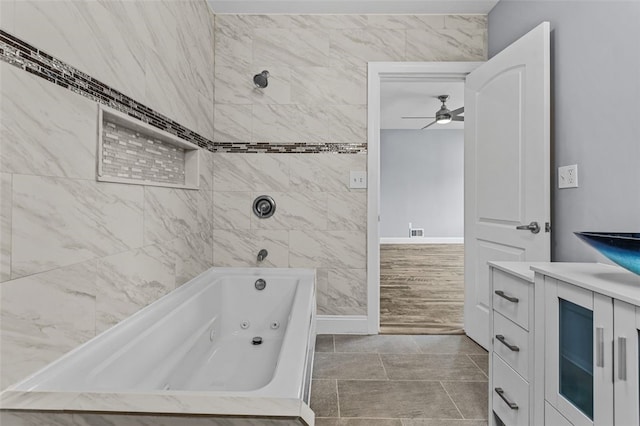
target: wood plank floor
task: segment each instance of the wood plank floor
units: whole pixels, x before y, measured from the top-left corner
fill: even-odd
[[[380,305],[381,311],[380,326],[382,334],[463,334],[464,275],[464,246],[460,244],[405,244],[401,245],[385,244],[380,246]]]

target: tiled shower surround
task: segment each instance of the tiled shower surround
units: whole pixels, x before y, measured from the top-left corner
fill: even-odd
[[[98,111],[97,101],[82,95],[0,60],[0,292],[0,389],[40,368],[212,266],[212,153],[202,149],[199,191],[102,182],[96,182]],[[0,28],[109,87],[211,140],[213,135],[213,17],[204,1],[164,1],[142,2],[118,1],[17,1],[0,1]]]
[[[66,88],[80,95],[123,112],[130,116],[196,144],[201,147],[209,149],[210,141],[176,122],[139,103],[115,89],[86,74],[22,40],[0,29],[0,59],[61,87]]]
[[[345,153],[366,153],[366,144],[348,143],[316,143],[298,142],[291,144],[274,144],[267,142],[229,142],[215,143],[165,116],[153,110],[94,78],[20,39],[0,29],[0,60],[20,68],[61,87],[122,112],[133,118],[137,119],[188,141],[212,152],[275,153],[320,153],[324,152]],[[161,181],[170,182],[170,180],[160,179]]]
[[[213,245],[215,266],[255,266],[257,252],[264,247],[270,253],[263,263],[269,267],[317,268],[318,314],[365,315],[366,308],[366,190],[349,190],[348,183],[349,170],[366,170],[366,156],[362,155],[308,154],[277,155],[271,154],[214,154],[214,168]],[[277,206],[276,213],[270,219],[260,219],[251,213],[251,204],[254,198],[264,193],[272,196]]]
[[[215,142],[267,141],[284,145],[301,140],[318,143],[330,142],[367,145],[367,61],[481,61],[486,59],[486,16],[414,15],[215,15]],[[318,268],[318,313],[326,315],[365,315],[367,307],[366,275],[366,224],[367,202],[366,190],[348,188],[349,171],[367,169],[367,155],[261,155],[236,153],[214,155],[214,265],[235,266],[253,265],[258,250],[264,246],[269,250],[268,265]],[[263,193],[273,196],[278,206],[274,218],[261,220],[250,214],[249,206],[254,197]],[[254,89],[246,80],[261,69],[270,71],[269,86],[263,90]]]
[[[27,375],[158,298],[213,265],[254,266],[259,248],[270,250],[264,266],[318,267],[319,313],[327,315],[363,315],[366,311],[366,190],[348,189],[349,170],[366,170],[366,61],[410,61],[481,60],[485,58],[486,16],[219,15],[214,18],[204,1],[33,1],[3,0],[0,4],[1,29],[205,139],[208,151],[203,150],[199,191],[96,182],[97,101],[0,61],[2,102],[0,106],[0,202],[1,388]],[[271,194],[278,204],[276,216],[261,221],[249,212],[254,196]],[[267,90],[254,89],[250,77],[265,68],[272,73]]]

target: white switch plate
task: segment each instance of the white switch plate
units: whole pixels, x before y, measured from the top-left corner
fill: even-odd
[[[355,189],[362,189],[367,188],[367,175],[366,171],[350,171],[350,182],[349,187]]]
[[[570,165],[568,166],[563,166],[558,168],[558,188],[573,188],[578,187],[578,165]]]

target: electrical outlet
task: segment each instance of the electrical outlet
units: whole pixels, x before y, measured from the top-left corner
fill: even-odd
[[[350,182],[349,187],[356,189],[362,189],[367,188],[367,176],[366,171],[350,171]]]
[[[568,166],[563,166],[558,168],[558,188],[573,188],[578,187],[578,165],[570,165]]]

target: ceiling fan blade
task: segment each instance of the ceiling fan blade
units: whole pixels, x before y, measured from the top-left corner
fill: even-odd
[[[452,119],[452,121],[464,121],[464,117],[462,116],[453,116]]]
[[[450,114],[453,116],[455,116],[463,113],[464,111],[464,107],[460,107],[460,108],[450,111]]]
[[[430,116],[403,116],[402,119],[433,119],[436,117]]]
[[[434,121],[430,123],[420,129],[421,130],[423,130],[431,126],[437,122],[435,121]]]

